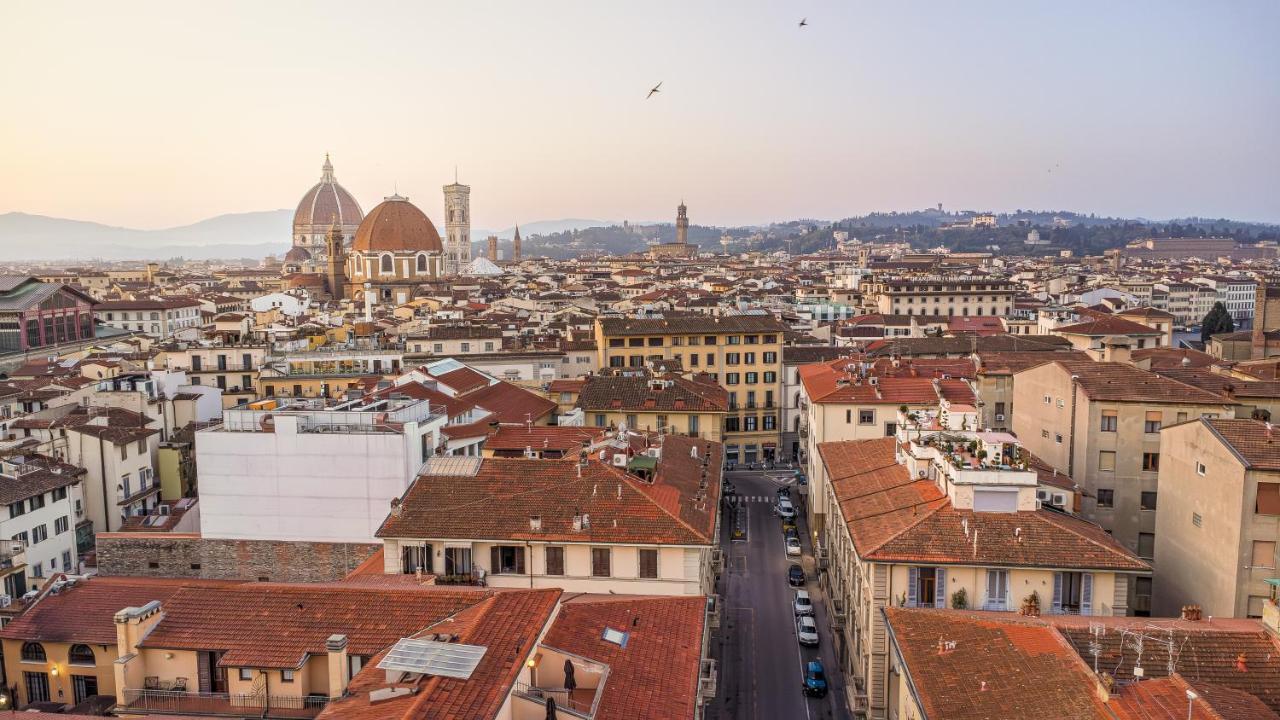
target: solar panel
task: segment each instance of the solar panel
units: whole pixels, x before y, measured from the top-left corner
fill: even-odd
[[[483,646],[468,645],[402,637],[377,665],[379,669],[465,679],[469,678],[488,649]]]

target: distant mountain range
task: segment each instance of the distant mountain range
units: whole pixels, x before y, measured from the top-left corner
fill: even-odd
[[[188,225],[154,230],[144,230],[15,212],[0,214],[0,261],[28,262],[38,260],[94,259],[113,260],[186,258],[190,259],[237,258],[259,258],[286,252],[290,244],[293,210],[275,210],[220,215]],[[571,218],[567,219],[530,222],[521,226],[522,237],[555,233],[583,228],[612,225],[609,221]],[[489,234],[497,234],[502,240],[510,240],[515,232],[513,227],[496,231],[477,229],[472,230],[473,241],[482,245]]]

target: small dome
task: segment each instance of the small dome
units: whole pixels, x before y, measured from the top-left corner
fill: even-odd
[[[311,188],[304,196],[298,204],[293,221],[295,233],[304,232],[307,226],[316,226],[327,228],[336,220],[341,226],[355,226],[362,220],[363,214],[359,205],[351,194],[335,180],[332,164],[326,154],[321,181]]]
[[[443,252],[443,246],[439,233],[428,217],[405,197],[394,195],[387,198],[366,216],[355,233],[351,248],[353,252]]]
[[[284,255],[284,262],[300,263],[310,261],[312,257],[311,253],[304,247],[300,246],[294,246]]]

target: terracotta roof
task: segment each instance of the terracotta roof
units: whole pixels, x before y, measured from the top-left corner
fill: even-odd
[[[1126,363],[1114,362],[1086,362],[1057,360],[1057,364],[1067,373],[1076,377],[1076,382],[1089,398],[1096,400],[1122,402],[1165,402],[1185,404],[1203,404],[1222,405],[1226,403],[1222,397],[1161,376]]]
[[[0,505],[6,505],[60,488],[76,484],[84,472],[64,474],[45,469],[37,469],[18,476],[0,475]]]
[[[1202,367],[1187,367],[1177,366],[1152,370],[1158,374],[1221,396],[1224,403],[1238,397],[1275,399],[1280,397],[1280,381],[1261,381],[1245,380],[1217,373]]]
[[[725,412],[728,407],[728,392],[720,386],[694,382],[680,377],[658,378],[615,376],[599,376],[591,378],[581,389],[577,405],[588,411],[602,410],[696,412]]]
[[[871,440],[822,443],[817,447],[841,513],[860,556],[873,561],[1013,567],[1036,567],[1098,569],[1134,572],[1147,572],[1151,568],[1099,527],[1069,515],[1052,511],[980,512],[955,508],[933,480],[910,478],[906,467],[897,463],[894,437]]]
[[[442,242],[437,230],[429,218],[406,198],[393,195],[372,209],[360,223],[351,244],[351,250],[358,253],[397,252],[443,252]]]
[[[500,591],[454,616],[450,621],[429,626],[415,636],[438,632],[456,635],[459,643],[486,647],[486,652],[468,680],[424,675],[415,682],[400,683],[416,692],[395,699],[370,703],[370,692],[388,687],[386,671],[376,667],[381,655],[374,657],[349,684],[347,697],[329,704],[316,720],[487,720],[495,717],[507,701],[515,681],[543,629],[550,619],[561,593],[559,589]]]
[[[163,618],[139,645],[150,648],[224,651],[219,665],[223,667],[298,668],[308,655],[324,655],[326,638],[335,633],[347,635],[350,654],[372,656],[399,640],[487,598],[487,591],[430,587],[393,589],[363,585],[249,583],[231,587],[182,589],[162,602]]]
[[[1020,371],[1058,360],[1072,360],[1086,362],[1091,361],[1089,355],[1083,351],[1074,351],[1069,351],[1050,353],[1039,351],[1014,351],[1010,352],[994,351],[984,351],[979,353],[981,364],[980,373],[984,375],[1010,375]]]
[[[485,449],[494,450],[522,451],[527,448],[542,450],[576,451],[603,434],[603,428],[563,426],[531,426],[524,424],[503,424],[488,436],[485,442]]]
[[[405,495],[398,514],[390,514],[376,534],[380,537],[459,539],[541,540],[571,542],[651,543],[705,545],[712,542],[720,488],[721,446],[672,435],[664,437],[664,454],[652,483],[592,458],[579,474],[578,459],[548,460],[517,458],[485,458],[474,476],[425,475],[417,477]],[[692,443],[699,442],[699,459],[705,455],[704,447],[712,448],[706,489],[700,488],[702,464],[689,456]],[[590,525],[574,531],[574,514],[587,515]],[[531,529],[530,517],[540,518],[541,530]]]
[[[709,316],[701,314],[688,315],[669,313],[662,318],[598,318],[604,336],[741,333],[745,332],[782,333],[787,327],[771,315],[737,315]]]
[[[798,367],[798,375],[811,402],[830,403],[936,405],[941,397],[963,404],[973,404],[977,399],[963,380],[942,379],[946,376],[971,378],[974,374],[974,364],[967,360],[916,360],[900,364],[895,368],[882,360],[868,362],[852,357]],[[860,377],[860,364],[869,364],[864,377]]]
[[[620,597],[580,596],[564,603],[542,642],[543,646],[568,652],[610,666],[604,688],[593,720],[671,720],[697,718],[697,689],[702,649],[702,633],[706,610],[706,597]],[[628,635],[625,647],[603,640],[605,628],[623,631]]]
[[[1190,682],[1178,672],[1171,676],[1118,685],[1113,689],[1108,705],[1117,720],[1257,720],[1280,720],[1279,716],[1258,698],[1246,692],[1203,681]],[[1188,700],[1187,690],[1193,691],[1199,697],[1193,701]]]
[[[501,381],[492,385],[465,394],[467,400],[492,413],[492,417],[485,417],[486,423],[495,420],[505,423],[537,422],[554,412],[559,406],[547,398],[505,381]]]
[[[1160,347],[1135,349],[1131,351],[1131,356],[1134,361],[1150,360],[1150,366],[1153,370],[1165,368],[1182,367],[1185,360],[1190,362],[1190,367],[1207,367],[1219,361],[1211,355],[1187,348],[1176,348]]]
[[[1280,469],[1280,431],[1268,431],[1266,422],[1241,418],[1232,419],[1224,418],[1209,419],[1200,417],[1199,421],[1207,425],[1213,433],[1245,461],[1249,469],[1276,471]]]
[[[994,718],[1029,718],[1050,717],[1060,720],[1099,720],[1110,717],[1095,691],[1096,683],[1086,664],[1052,628],[1011,618],[997,620],[962,612],[887,607],[883,611],[892,637],[902,656],[911,681],[928,717],[950,720],[990,720]],[[939,648],[940,643],[954,643],[954,649]]]
[[[1108,335],[1145,336],[1162,334],[1161,332],[1141,323],[1115,316],[1099,315],[1075,324],[1060,326],[1054,329],[1053,333],[1083,335],[1092,337]]]
[[[463,395],[471,391],[488,386],[490,380],[486,376],[466,366],[435,376],[438,381],[451,388],[459,395]]]
[[[32,607],[0,630],[0,638],[48,642],[79,642],[94,645],[115,645],[117,637],[113,618],[116,612],[127,607],[139,607],[153,600],[159,600],[162,604],[187,587],[198,588],[201,593],[213,588],[237,585],[236,581],[211,581],[125,577],[93,577],[78,581],[74,587],[43,597]]]

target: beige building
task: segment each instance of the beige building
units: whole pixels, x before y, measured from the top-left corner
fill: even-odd
[[[218,387],[222,392],[223,408],[229,408],[257,398],[259,371],[266,364],[269,348],[265,345],[246,345],[192,345],[188,347],[173,346],[163,349],[155,359],[156,365],[171,370],[182,370],[186,372],[190,384]]]
[[[1123,363],[1103,362],[1055,361],[1016,373],[1014,429],[1022,444],[1049,466],[1067,474],[1084,490],[1081,516],[1102,526],[1120,542],[1144,559],[1154,559],[1162,427],[1200,417],[1234,417],[1234,406],[1225,398]],[[1134,587],[1130,605],[1137,614],[1150,612],[1151,580],[1142,577]]]
[[[1006,279],[1000,278],[953,276],[898,278],[869,282],[863,291],[866,298],[875,297],[875,311],[885,314],[964,316],[1006,316],[1011,314],[1018,285]]]
[[[1277,577],[1277,544],[1280,540],[1280,441],[1266,423],[1249,419],[1201,418],[1165,429],[1161,434],[1163,464],[1160,472],[1161,504],[1156,520],[1155,614],[1176,616],[1183,605],[1200,604],[1203,614],[1218,617],[1261,617],[1272,588],[1265,582]]]
[[[601,318],[596,321],[595,338],[600,368],[645,368],[653,360],[675,360],[685,373],[708,373],[728,392],[729,403],[723,427],[725,461],[729,463],[752,463],[780,458],[782,383],[782,345],[786,326],[768,314],[714,316],[669,314],[661,318]]]
[[[1149,575],[1150,567],[1096,526],[1064,513],[1038,509],[1036,472],[1025,467],[1016,438],[1006,433],[925,430],[903,416],[904,426],[896,437],[821,444],[818,452],[830,481],[826,487],[832,517],[821,537],[819,565],[830,602],[829,617],[850,706],[872,718],[901,718],[894,708],[895,675],[885,637],[883,609],[895,607],[969,609],[1012,613],[1030,607],[1046,614],[1125,615],[1130,580]]]
[[[584,412],[584,424],[594,428],[621,427],[649,432],[674,433],[719,442],[723,439],[723,419],[728,409],[728,394],[722,387],[709,380],[690,380],[678,376],[656,377],[632,376],[599,376],[588,379],[579,391],[577,405]]]

